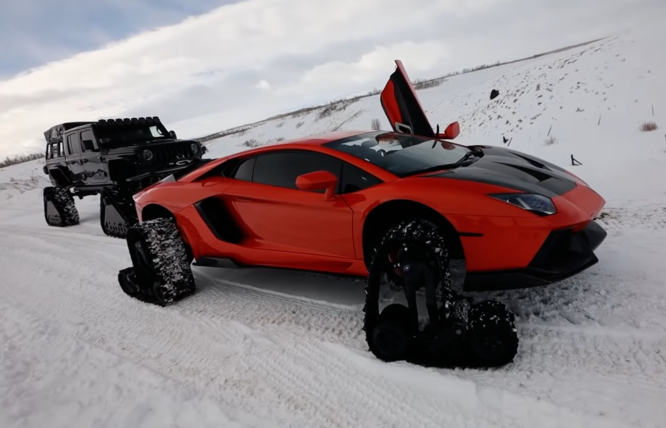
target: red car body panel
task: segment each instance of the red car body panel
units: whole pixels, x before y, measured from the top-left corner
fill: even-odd
[[[551,198],[557,212],[551,215],[541,216],[489,196],[493,194],[524,193],[489,179],[471,179],[464,175],[446,174],[447,170],[402,177],[357,156],[328,147],[328,143],[360,135],[368,131],[350,131],[313,136],[252,149],[214,160],[175,181],[162,181],[134,195],[140,222],[149,206],[160,206],[172,213],[196,260],[207,258],[229,259],[241,265],[291,268],[363,276],[367,275],[363,233],[369,214],[376,208],[390,201],[411,201],[431,208],[448,221],[458,235],[464,254],[468,274],[510,272],[531,269],[540,252],[545,253],[564,231],[584,232],[604,206],[605,200],[577,177],[570,175],[571,189]],[[327,196],[323,193],[263,184],[207,174],[230,161],[285,150],[301,150],[329,155],[372,175],[383,182],[355,192]],[[395,131],[418,130],[417,135],[435,138],[422,109],[400,62],[381,96],[381,102]],[[220,239],[195,204],[208,199],[221,200],[229,217],[226,221],[238,226],[243,238],[238,243]],[[596,258],[563,268],[562,274],[547,276],[545,284],[579,271],[596,262]],[[495,161],[491,168],[508,168],[517,157],[510,153],[498,152],[497,156],[513,156],[511,162]],[[529,162],[538,165],[541,161],[530,158]],[[593,244],[595,249],[605,234]],[[519,165],[514,167],[536,174]],[[300,180],[307,185],[309,177]],[[490,178],[495,170],[488,169]]]

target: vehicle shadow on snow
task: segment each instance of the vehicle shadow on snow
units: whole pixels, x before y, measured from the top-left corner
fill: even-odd
[[[199,291],[191,298],[192,308],[200,316],[208,313],[211,319],[222,318],[260,329],[276,327],[294,332],[303,331],[314,333],[322,340],[369,352],[363,329],[363,307],[365,296],[365,279],[340,277],[326,274],[267,268],[248,268],[234,269],[193,267]],[[545,335],[543,328],[567,331],[572,327],[582,334],[588,325],[610,326],[618,322],[627,322],[623,309],[616,304],[623,299],[624,288],[619,278],[600,266],[594,266],[572,278],[551,285],[526,289],[479,292],[461,292],[477,301],[495,299],[505,304],[515,314],[519,340],[519,349],[511,368],[515,369],[542,357],[534,352],[534,346],[543,347],[559,334]],[[435,368],[472,368],[476,366],[453,362],[420,360],[410,363]],[[464,263],[452,261],[453,288],[460,292],[464,276]]]
[[[230,283],[234,285],[267,293],[272,295],[276,294],[294,298],[314,301],[324,305],[331,304],[337,306],[362,307],[365,295],[365,281],[361,279],[331,275],[313,272],[256,267],[235,269],[198,267],[194,267],[195,275],[201,274],[222,283]]]
[[[454,290],[477,301],[495,299],[505,304],[517,316],[516,324],[535,323],[551,325],[577,325],[604,322],[596,317],[590,307],[607,307],[609,303],[608,299],[619,290],[612,285],[617,279],[596,266],[572,278],[550,285],[524,289],[476,292],[462,292],[462,285],[464,278],[464,262],[452,261],[451,267]],[[365,297],[365,280],[360,278],[344,277],[320,273],[268,268],[245,268],[237,269],[194,267],[195,275],[203,275],[213,281],[209,283],[200,283],[199,292],[203,292],[207,287],[227,284],[269,295],[308,301],[325,306],[344,307],[358,311],[358,318],[362,318],[362,309]]]

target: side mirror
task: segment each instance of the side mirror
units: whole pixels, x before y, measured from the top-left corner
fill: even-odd
[[[460,131],[459,121],[458,123],[457,121],[448,125],[443,134],[438,134],[437,137],[439,139],[450,139],[448,140],[454,139],[459,135]]]
[[[339,179],[332,173],[328,171],[322,170],[297,176],[296,185],[299,189],[309,191],[326,190],[325,195],[325,199],[328,200],[332,199]]]
[[[171,130],[168,132],[168,136],[173,139],[177,139],[177,135],[176,135],[175,131]]]

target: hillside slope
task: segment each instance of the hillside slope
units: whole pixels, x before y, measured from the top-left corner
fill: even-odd
[[[456,141],[465,144],[503,145],[503,136],[511,140],[509,147],[536,155],[561,166],[571,166],[570,155],[584,164],[575,168],[576,172],[612,201],[618,198],[649,198],[663,190],[663,184],[655,179],[664,161],[666,113],[666,56],[659,54],[664,31],[655,26],[605,39],[585,46],[529,60],[451,77],[437,87],[416,91],[434,129],[436,123],[443,129],[454,120],[460,121],[461,134]],[[209,142],[213,155],[220,155],[245,144],[258,145],[275,141],[337,130],[370,129],[372,119],[379,119],[383,129],[391,130],[377,95],[349,103],[341,103],[309,112],[262,123],[244,132]],[[638,129],[645,121],[654,121],[663,127],[654,132],[642,132]],[[647,180],[635,189],[635,169],[641,170]],[[491,101],[489,96],[492,89],[499,90],[500,96]],[[549,136],[554,138],[554,144],[546,143]]]
[[[496,297],[515,310],[521,343],[515,362],[496,370],[446,370],[419,367],[404,363],[382,364],[368,350],[361,330],[364,282],[270,269],[220,270],[195,268],[198,294],[172,307],[160,308],[128,298],[119,288],[115,275],[131,263],[125,241],[104,236],[99,225],[99,198],[76,200],[82,223],[65,229],[47,227],[43,218],[41,190],[48,183],[41,170],[42,160],[0,169],[0,427],[153,427],[157,426],[292,427],[662,427],[666,418],[666,248],[666,197],[665,166],[666,88],[659,76],[666,76],[666,58],[661,49],[666,27],[641,29],[579,48],[531,60],[453,77],[439,86],[418,92],[433,123],[462,122],[460,142],[502,145],[502,135],[511,138],[511,146],[567,167],[571,153],[584,164],[573,169],[609,200],[601,221],[610,234],[598,251],[600,263],[576,277],[548,287],[482,294],[477,297]],[[210,142],[211,154],[217,156],[273,140],[341,129],[368,128],[375,117],[388,129],[377,97],[368,97],[329,113],[318,111],[263,123],[241,134]],[[649,119],[662,127],[652,132],[640,132],[637,127]],[[551,126],[555,144],[543,143]],[[488,100],[492,88],[500,90],[499,98]]]

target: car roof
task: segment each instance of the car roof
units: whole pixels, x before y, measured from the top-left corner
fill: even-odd
[[[314,135],[293,139],[279,141],[266,144],[256,147],[236,152],[216,158],[207,164],[200,167],[180,178],[178,182],[189,182],[215,168],[221,164],[231,159],[240,157],[253,156],[254,154],[298,148],[302,148],[306,146],[318,147],[331,142],[355,136],[381,134],[386,132],[370,130],[351,130],[349,131],[338,131]],[[337,154],[343,158],[348,156],[341,152]]]
[[[271,143],[260,146],[261,147],[288,145],[295,144],[302,145],[315,145],[319,146],[333,141],[358,135],[366,134],[374,131],[366,130],[353,130],[351,131],[339,131],[321,134],[286,140]]]

